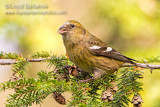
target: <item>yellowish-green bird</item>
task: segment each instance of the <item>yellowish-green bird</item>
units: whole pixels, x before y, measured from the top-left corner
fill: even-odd
[[[107,73],[112,73],[116,71],[125,63],[130,63],[134,64],[135,63],[132,61],[136,61],[136,60],[129,58],[123,55],[114,49],[109,46],[105,43],[93,35],[89,32],[78,22],[74,20],[69,20],[69,21],[65,23],[59,28],[58,33],[62,35],[64,45],[66,49],[66,51],[71,61],[83,71],[89,73],[93,73],[94,75],[92,79],[90,79],[82,81],[80,82],[85,82],[91,80],[95,80],[100,78]]]

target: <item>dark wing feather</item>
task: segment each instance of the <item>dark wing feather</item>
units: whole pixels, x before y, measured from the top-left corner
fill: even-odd
[[[101,47],[98,49],[88,49],[90,50],[92,54],[99,56],[103,56],[109,58],[121,61],[131,63],[135,63],[132,61],[137,61],[131,58],[129,58],[123,55],[117,51],[115,49],[111,48],[113,50],[106,52],[108,51],[106,51],[108,47]]]
[[[110,48],[111,48],[110,50],[106,51],[108,47],[107,44],[106,44],[102,41],[91,34],[90,33],[90,37],[87,43],[86,44],[87,47],[85,48],[90,50],[89,51],[94,55],[98,56],[102,56],[113,59],[125,62],[128,62],[134,64],[133,60],[134,61],[136,61],[136,60],[129,58],[123,55],[114,49],[113,48],[109,47]],[[95,47],[94,46],[98,48],[92,48],[90,47]]]

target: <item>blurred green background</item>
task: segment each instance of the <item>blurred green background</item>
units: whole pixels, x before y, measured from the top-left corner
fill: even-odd
[[[159,56],[160,52],[160,0],[91,0],[37,0],[7,0],[3,1],[1,0],[0,3],[0,51],[22,53],[25,57],[29,57],[33,53],[39,51],[50,51],[55,54],[65,54],[65,49],[62,40],[61,35],[57,34],[57,30],[62,24],[68,20],[77,20],[86,27],[91,33],[107,43],[111,46],[125,55],[132,58],[139,60],[150,57],[155,56]],[[143,80],[139,80],[144,83],[144,90],[141,94],[144,101],[143,107],[160,107],[160,72],[157,70],[153,71],[153,74],[150,74],[149,70],[144,70],[144,76]],[[35,15],[7,15],[6,12],[19,12],[32,11],[30,12],[44,11],[52,11],[56,14],[48,15],[49,14],[43,15],[39,14]],[[11,66],[0,66],[0,82],[8,80],[11,75],[10,68],[11,70]],[[29,70],[29,76],[36,76],[36,71],[47,68],[45,64],[39,65],[41,64],[34,64],[30,72]],[[49,8],[29,9],[16,9],[22,5],[28,5],[47,5]],[[60,105],[53,101],[51,97],[44,101],[41,107],[52,107],[54,104],[56,107],[60,107]],[[9,93],[13,93],[13,91],[9,91],[0,93],[0,107],[4,107],[5,101]],[[12,5],[12,8],[8,9],[7,6]],[[40,105],[35,105],[32,107],[40,107]],[[66,14],[58,14],[62,12]]]

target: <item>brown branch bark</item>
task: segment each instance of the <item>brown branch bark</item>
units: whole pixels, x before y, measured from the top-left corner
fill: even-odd
[[[137,66],[142,68],[151,69],[151,70],[156,69],[160,69],[160,65],[154,65],[150,64],[138,63],[134,64],[127,63],[123,64],[122,68],[123,67],[128,67]],[[10,65],[15,64],[19,61],[8,59],[0,59],[0,65]],[[36,59],[26,59],[27,61],[32,62],[39,62],[43,61],[47,59],[51,59],[49,58],[38,58]]]
[[[17,61],[13,59],[14,60],[8,59],[0,59],[0,65],[10,65],[15,64],[19,61]],[[40,62],[46,60],[47,58],[38,58],[36,59],[26,59],[27,61],[32,62]],[[50,58],[48,58],[48,59],[49,59]]]
[[[150,70],[156,69],[160,69],[160,65],[155,65],[142,63],[131,64],[129,63],[125,63],[125,65],[124,63],[122,67],[128,67],[137,66],[143,68],[152,69]]]

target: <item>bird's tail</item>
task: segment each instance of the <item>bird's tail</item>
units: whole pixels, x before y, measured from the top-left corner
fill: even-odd
[[[128,62],[135,65],[136,67],[136,62],[139,62],[137,60],[124,56],[124,57],[128,59]]]

